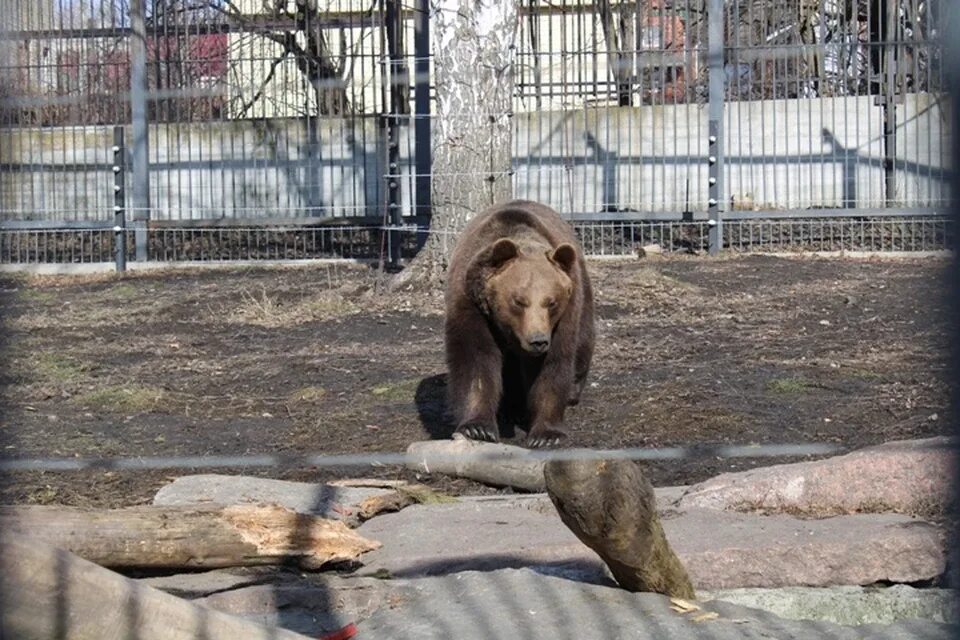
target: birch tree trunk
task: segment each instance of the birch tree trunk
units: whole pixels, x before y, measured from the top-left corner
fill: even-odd
[[[431,132],[433,161],[431,234],[420,253],[400,276],[397,285],[437,286],[442,281],[447,259],[456,239],[456,234],[472,217],[492,204],[511,199],[513,69],[518,16],[517,0],[430,0],[436,102]]]

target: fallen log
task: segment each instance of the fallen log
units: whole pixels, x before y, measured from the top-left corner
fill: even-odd
[[[395,480],[372,478],[348,478],[350,479],[329,480],[326,484],[337,487],[393,489],[406,486],[410,484],[407,480]]]
[[[307,640],[305,636],[286,630],[271,628],[203,607],[132,580],[50,545],[18,536],[6,535],[0,543],[0,586],[3,596],[0,600],[0,637],[24,640],[126,640],[133,637],[139,640],[238,640]]]
[[[507,486],[528,491],[540,492],[544,490],[543,461],[535,457],[530,450],[506,444],[479,442],[456,436],[451,440],[416,442],[408,446],[406,467],[426,473],[439,473],[466,478],[494,486]]]
[[[544,472],[547,492],[565,525],[585,544],[596,552],[607,565],[619,585],[628,590],[656,592],[679,598],[694,598],[695,594],[687,572],[667,541],[658,516],[653,488],[636,463],[630,460],[582,460],[562,461],[556,460],[545,463]]]
[[[306,569],[317,569],[332,563],[356,561],[362,553],[381,547],[380,543],[362,537],[344,523],[295,512],[279,506],[211,506],[198,507],[171,507],[143,506],[111,510],[94,510],[71,507],[21,506],[0,507],[0,530],[21,535],[62,548],[102,566],[116,568],[215,568],[287,563],[292,562]]]

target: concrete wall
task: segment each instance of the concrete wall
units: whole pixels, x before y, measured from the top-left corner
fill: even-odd
[[[150,126],[150,202],[153,220],[377,215],[385,199],[383,143],[375,120],[272,120],[257,122],[196,123]],[[87,220],[110,219],[113,204],[112,127],[93,126],[50,129],[0,130],[0,164],[6,165],[0,175],[0,219]],[[412,154],[412,134],[401,139],[402,162],[407,165]],[[403,198],[410,199],[409,180],[403,181]]]
[[[154,219],[246,218],[383,215],[385,147],[376,121],[328,118],[312,124],[300,119],[150,126],[151,198]],[[567,213],[594,213],[612,209],[666,212],[705,211],[707,198],[706,107],[682,105],[516,114],[514,195],[544,201]],[[814,207],[876,207],[884,205],[882,113],[870,97],[728,103],[725,134],[727,207],[737,209],[806,209]],[[112,204],[112,127],[75,127],[71,128],[0,130],[0,219],[110,220]],[[933,95],[910,95],[898,109],[896,184],[898,203],[903,206],[942,206],[946,200],[945,170],[950,140],[943,104]],[[412,130],[401,137],[402,192],[407,212],[411,211]]]
[[[637,211],[704,211],[707,206],[707,106],[681,105],[605,109],[560,113],[517,115],[515,194],[548,202],[562,211],[597,212],[611,206]],[[725,133],[725,189],[727,209],[768,210],[885,206],[882,108],[873,105],[873,97],[736,102],[726,104]],[[911,207],[944,206],[947,197],[945,174],[950,145],[944,106],[934,95],[908,95],[898,110],[896,182],[898,204]]]

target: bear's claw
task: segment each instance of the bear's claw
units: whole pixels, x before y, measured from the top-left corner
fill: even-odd
[[[549,428],[529,433],[526,439],[525,443],[528,448],[546,448],[558,446],[566,437],[566,433],[560,429],[552,428]]]
[[[492,442],[499,442],[499,437],[495,428],[490,425],[486,425],[481,423],[472,422],[462,425],[456,429],[457,432],[472,440]]]

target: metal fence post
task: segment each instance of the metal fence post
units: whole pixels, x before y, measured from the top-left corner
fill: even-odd
[[[897,90],[897,61],[899,57],[900,37],[898,26],[899,3],[892,0],[888,0],[884,30],[884,51],[882,57],[884,67],[884,93],[877,98],[882,101],[883,115],[884,144],[885,207],[894,207],[897,195],[895,165],[897,153],[896,116]]]
[[[136,246],[136,260],[145,262],[148,258],[148,248],[147,227],[150,216],[149,201],[148,108],[147,100],[148,90],[146,67],[146,35],[144,5],[144,0],[131,0],[130,7],[131,31],[130,49],[131,71],[130,96],[133,145],[132,160],[132,193]]]
[[[431,214],[431,183],[432,161],[431,145],[430,60],[431,50],[429,27],[429,0],[416,0],[414,24],[415,34],[414,40],[415,114],[415,189],[416,215],[424,217],[428,227]],[[426,242],[426,234],[419,234],[418,243]]]
[[[723,246],[722,206],[723,202],[723,158],[724,71],[724,0],[708,0],[707,10],[708,16],[708,93],[709,97],[708,110],[708,177],[709,255],[716,255]]]
[[[386,0],[385,9],[389,63],[389,114],[386,121],[387,131],[387,199],[389,214],[389,223],[392,228],[389,232],[390,264],[395,268],[399,266],[401,259],[401,245],[398,227],[402,224],[402,201],[400,183],[401,172],[400,163],[400,140],[401,114],[409,112],[409,106],[406,101],[408,95],[409,79],[403,59],[403,40],[402,10],[399,0]]]
[[[126,151],[124,141],[124,130],[122,126],[115,126],[114,131],[113,151],[114,157],[113,171],[114,175],[114,184],[113,188],[114,194],[114,247],[116,272],[122,272],[126,270],[126,226],[125,203],[125,193],[124,189],[125,177]]]

